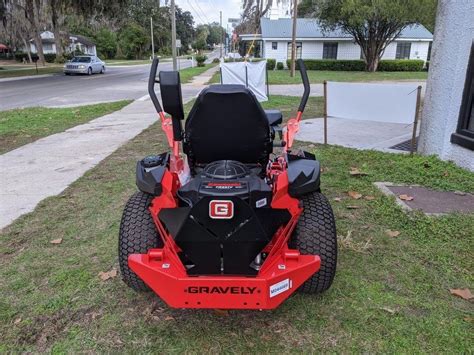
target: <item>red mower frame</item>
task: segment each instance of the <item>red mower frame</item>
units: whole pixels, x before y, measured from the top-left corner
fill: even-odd
[[[303,62],[299,64],[305,90],[295,118],[291,118],[283,129],[282,142],[282,154],[267,166],[267,177],[272,183],[273,195],[271,207],[277,209],[287,209],[291,216],[287,224],[279,228],[263,251],[267,256],[256,277],[220,275],[206,276],[188,276],[185,267],[177,254],[181,251],[158,217],[162,208],[178,208],[177,190],[181,187],[180,176],[184,171],[184,161],[180,152],[180,141],[176,140],[173,134],[173,119],[165,115],[155,94],[154,87],[158,61],[154,59],[152,66],[149,84],[149,93],[161,120],[161,124],[171,150],[169,169],[165,172],[162,182],[162,193],[153,199],[149,210],[163,243],[163,248],[149,249],[147,254],[131,254],[128,259],[129,266],[141,279],[171,307],[178,308],[259,309],[272,309],[277,307],[294,292],[310,277],[320,269],[321,261],[319,255],[301,255],[299,251],[288,247],[288,242],[303,210],[299,200],[290,196],[288,192],[289,183],[288,179],[286,153],[291,147],[299,126],[305,106],[309,96],[309,83]]]

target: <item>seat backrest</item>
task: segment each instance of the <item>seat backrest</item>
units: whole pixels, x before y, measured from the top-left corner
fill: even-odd
[[[253,93],[243,85],[213,85],[201,91],[189,115],[185,125],[185,139],[184,150],[191,164],[206,164],[218,160],[235,160],[244,163],[259,163],[265,166],[272,149],[272,143],[270,133],[270,127],[264,111]]]

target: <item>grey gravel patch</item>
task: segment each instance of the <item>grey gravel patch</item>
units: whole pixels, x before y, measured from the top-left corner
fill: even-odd
[[[417,185],[410,185],[396,184],[389,182],[375,182],[374,185],[378,187],[386,196],[394,196],[397,204],[406,211],[418,210],[428,215],[442,215],[455,212],[464,213],[474,213],[474,195],[466,192],[454,191],[440,191]],[[413,197],[413,200],[409,201],[402,200],[398,197],[401,195],[407,195]]]

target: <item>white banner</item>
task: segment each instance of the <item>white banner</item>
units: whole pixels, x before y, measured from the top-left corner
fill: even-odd
[[[351,119],[410,124],[413,123],[416,109],[417,85],[411,84],[383,84],[361,83],[331,82],[327,82],[327,106],[328,116]]]
[[[248,87],[255,95],[260,102],[268,100],[266,89],[267,89],[266,82],[266,61],[260,61],[258,62],[236,62],[222,63],[220,64],[222,80],[222,84],[239,84]]]

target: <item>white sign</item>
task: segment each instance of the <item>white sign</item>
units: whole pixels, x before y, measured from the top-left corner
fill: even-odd
[[[266,89],[267,89],[266,82],[266,61],[261,61],[257,62],[235,62],[221,63],[220,68],[221,68],[222,84],[239,84],[248,87],[256,96],[259,102],[266,101],[268,100]]]
[[[286,279],[284,280],[279,282],[271,286],[270,285],[269,291],[270,295],[269,293],[270,298],[289,290],[291,287],[291,281],[290,279]]]
[[[176,39],[176,48],[181,48],[181,40],[180,39]]]
[[[411,84],[390,84],[356,83],[327,82],[327,104],[328,116],[341,118],[372,121],[411,124],[413,123],[416,109],[417,85]]]

